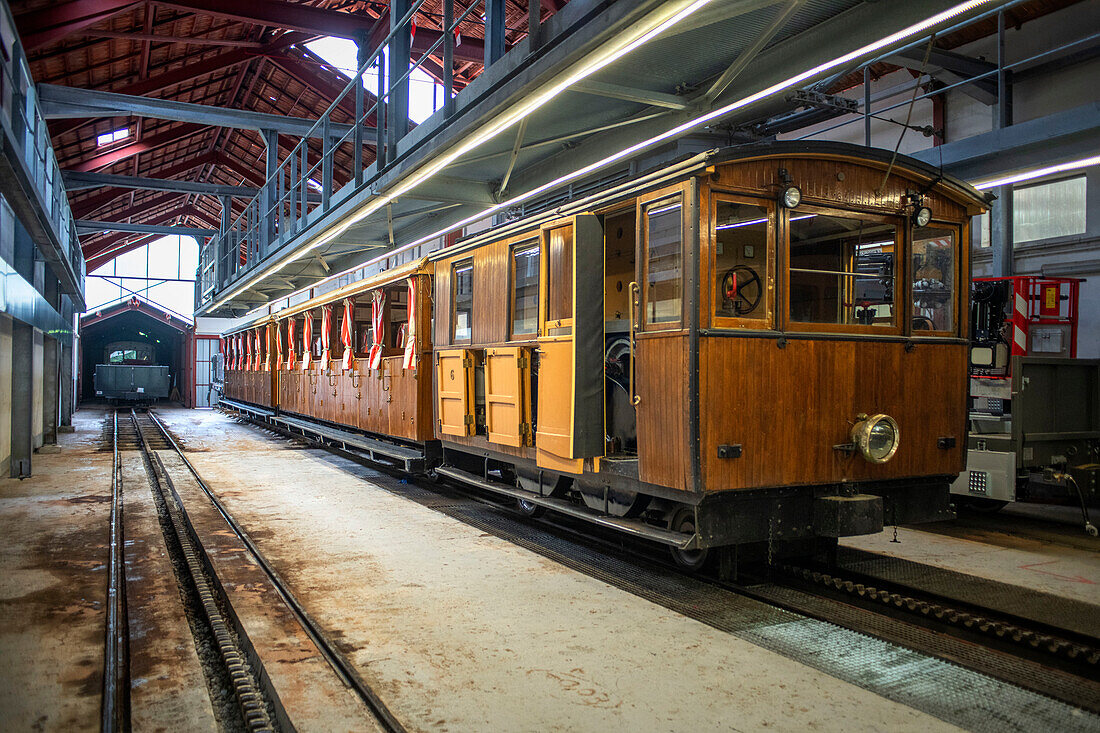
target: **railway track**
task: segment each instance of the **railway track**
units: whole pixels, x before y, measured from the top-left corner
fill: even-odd
[[[193,481],[243,545],[268,581],[343,686],[353,691],[374,718],[378,730],[396,733],[406,730],[305,610],[244,531],[225,510],[187,458],[173,436],[152,411],[116,410],[109,419],[114,468],[113,474],[107,631],[101,729],[105,731],[130,730],[130,680],[128,675],[126,589],[124,553],[126,536],[122,510],[123,492],[150,489],[159,508],[165,544],[176,565],[182,595],[192,597],[191,607],[210,637],[204,641],[196,635],[196,645],[215,649],[218,669],[206,672],[232,693],[235,712],[226,712],[224,700],[216,717],[223,730],[272,731],[295,730],[256,648],[248,637],[193,524],[189,509],[176,485]],[[125,474],[121,452],[140,451],[144,475]],[[212,693],[212,705],[219,707]]]
[[[593,532],[592,525],[549,513],[538,519],[522,517],[498,495],[449,480],[441,484],[411,480],[344,447],[318,443],[329,450],[382,472],[370,478],[386,489],[679,612],[719,628],[733,628],[737,622],[715,607],[736,607],[735,597],[751,599],[909,649],[1086,711],[1100,715],[1100,683],[1096,683],[1100,657],[1096,638],[1007,615],[1003,611],[930,594],[898,583],[886,583],[835,568],[831,572],[776,563],[771,567],[757,567],[736,582],[710,574],[689,576],[675,566],[659,548],[617,534]],[[299,440],[309,439],[245,418],[269,431]]]

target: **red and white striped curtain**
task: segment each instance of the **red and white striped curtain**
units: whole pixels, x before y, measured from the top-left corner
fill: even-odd
[[[287,322],[287,357],[286,368],[292,371],[295,367],[295,326],[296,318],[290,318]]]
[[[231,339],[233,356],[232,359],[232,367],[235,371],[240,369],[240,357],[241,353],[240,344],[240,333],[232,335]]]
[[[263,364],[263,345],[261,337],[261,328],[257,327],[253,332],[253,336],[255,341],[254,352],[254,371],[261,371]]]
[[[322,346],[321,369],[328,369],[331,358],[331,341],[332,319],[332,304],[327,304],[322,306],[322,329],[321,336]]]
[[[260,331],[263,345],[263,371],[271,371],[272,367],[271,338],[271,327],[269,323]]]
[[[310,369],[312,356],[312,343],[313,339],[312,330],[312,314],[306,311],[303,326],[303,351],[301,367],[304,372]]]
[[[235,360],[236,364],[236,369],[239,371],[245,369],[245,344],[244,333],[238,333],[236,336],[236,346],[235,348],[236,356]]]
[[[415,370],[417,365],[416,342],[417,338],[416,327],[417,311],[416,280],[415,276],[408,278],[407,328],[405,334],[403,369],[408,370]]]
[[[373,369],[380,369],[385,337],[383,313],[384,315],[385,296],[382,291],[375,291],[372,295],[372,313],[373,341],[369,353],[368,368]]]
[[[246,359],[245,370],[252,371],[254,362],[253,353],[254,339],[251,331],[246,331],[243,335],[245,339],[246,353]]]
[[[223,338],[223,348],[225,369],[228,370],[233,369],[233,337],[231,334],[230,336]]]
[[[354,360],[353,326],[354,322],[354,298],[345,298],[344,303],[343,316],[341,328],[341,339],[344,350],[342,361],[342,367],[345,371],[353,368]]]

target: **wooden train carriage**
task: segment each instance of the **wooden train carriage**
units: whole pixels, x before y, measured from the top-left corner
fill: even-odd
[[[519,496],[524,509],[586,507],[616,526],[668,543],[684,564],[700,563],[708,546],[840,536],[878,531],[885,523],[931,520],[948,516],[948,482],[964,465],[970,218],[986,208],[978,191],[910,158],[848,145],[827,143],[778,143],[716,151],[683,161],[551,214],[510,224],[435,253],[436,418],[445,458],[441,473]]]
[[[430,371],[432,349],[429,335],[431,319],[430,280],[426,264],[422,260],[343,287],[276,314],[270,322],[274,380],[277,411],[397,440],[421,444],[433,438],[431,386]]]
[[[272,397],[277,394],[276,375],[271,361],[273,342],[268,320],[258,320],[247,327],[225,334],[225,374],[224,389],[226,398],[272,409],[276,404]]]

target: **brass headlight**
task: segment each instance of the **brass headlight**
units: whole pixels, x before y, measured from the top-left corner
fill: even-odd
[[[853,427],[851,433],[852,440],[863,457],[871,463],[885,463],[893,457],[898,449],[900,437],[898,425],[892,417],[884,414],[878,414],[871,416],[861,415],[857,416],[858,421]]]

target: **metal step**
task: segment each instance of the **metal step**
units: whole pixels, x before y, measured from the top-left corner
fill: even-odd
[[[514,497],[552,510],[564,514],[632,535],[684,550],[698,549],[699,538],[697,534],[685,534],[655,527],[637,519],[621,518],[595,514],[587,509],[579,507],[563,499],[542,496],[536,493],[498,482],[488,481],[476,475],[451,466],[442,466],[435,469],[436,473],[485,490]]]

